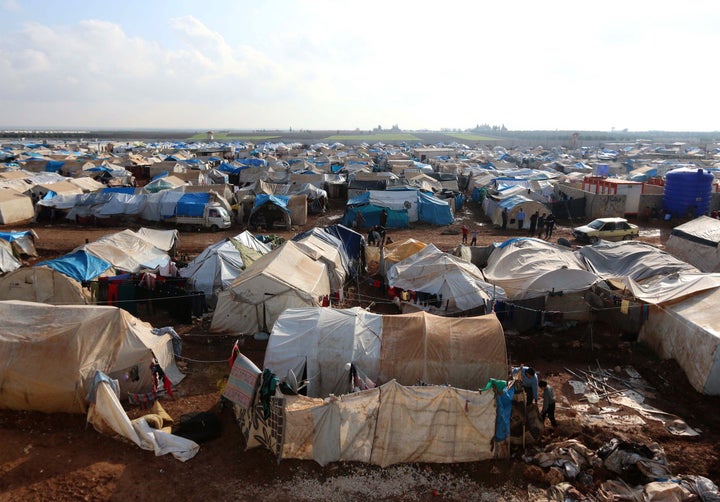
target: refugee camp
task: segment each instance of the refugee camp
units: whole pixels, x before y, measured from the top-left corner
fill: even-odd
[[[4,0],[0,8],[5,27],[0,40],[0,501],[107,502],[169,497],[181,501],[549,501],[720,501],[720,211],[720,112],[712,47],[720,45],[720,4],[652,2],[378,2],[245,1],[111,2]]]

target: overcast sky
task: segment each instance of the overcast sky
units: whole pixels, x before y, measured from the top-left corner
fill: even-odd
[[[97,1],[77,0],[0,0],[0,128],[175,128],[204,130],[243,129],[369,129],[397,125],[404,130],[471,128],[478,124],[503,125],[512,130],[667,130],[718,131],[720,116],[720,1],[584,0],[515,1],[335,0],[324,1],[150,0]]]

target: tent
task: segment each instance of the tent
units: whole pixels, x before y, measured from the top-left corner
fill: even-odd
[[[21,267],[21,262],[15,257],[11,243],[0,238],[0,273],[6,273],[14,271]]]
[[[587,269],[603,279],[609,279],[629,277],[636,281],[641,281],[651,277],[679,273],[697,273],[698,269],[666,252],[659,249],[647,243],[636,241],[626,241],[618,242],[600,241],[590,246],[584,246],[575,251]]]
[[[674,359],[684,371],[692,387],[702,394],[720,396],[720,330],[720,312],[717,307],[720,297],[720,288],[716,287],[678,300],[668,301],[656,307],[651,307],[648,316],[641,329],[638,339],[651,347],[658,356],[664,359]]]
[[[323,298],[330,295],[330,282],[327,266],[323,261],[310,258],[299,245],[291,240],[282,245],[253,263],[229,286],[228,290],[219,293],[217,305],[212,318],[210,331],[217,332],[252,333],[270,330],[278,316],[287,308],[319,306]]]
[[[462,388],[475,389],[484,386],[490,378],[502,378],[506,376],[506,351],[503,330],[495,315],[458,318],[437,316],[424,312],[386,316],[370,313],[358,307],[350,309],[303,308],[286,310],[279,316],[270,336],[265,354],[264,366],[283,378],[292,370],[298,379],[305,373],[308,378],[307,396],[323,397],[348,393],[352,390],[350,362],[357,371],[375,383],[396,379],[401,385],[413,385],[421,381],[428,384],[447,384]]]
[[[89,302],[79,281],[47,266],[22,267],[0,278],[0,301],[11,300],[19,300],[57,305],[83,305]]]
[[[270,247],[256,239],[250,232],[246,231],[236,236],[216,243],[208,247],[186,266],[178,271],[180,276],[188,279],[188,284],[192,289],[203,292],[208,303],[214,306],[217,300],[217,292],[228,288],[231,283],[240,275],[245,268],[265,254],[270,252]]]
[[[150,364],[154,355],[173,384],[179,383],[183,376],[175,366],[171,336],[167,334],[159,336],[152,333],[152,327],[119,308],[95,306],[57,306],[19,301],[0,301],[0,316],[4,319],[0,331],[0,407],[18,410],[30,410],[46,412],[85,412],[87,408],[85,399],[98,369],[119,382],[122,398],[129,392],[146,392],[152,389],[152,377]]]
[[[501,326],[494,315],[460,318],[441,317],[424,313],[390,316],[373,314],[359,308],[340,310],[313,308],[286,310],[278,320],[268,342],[264,367],[279,376],[307,374],[307,396],[286,396],[271,399],[267,415],[261,405],[245,408],[234,405],[248,448],[264,444],[282,458],[313,459],[322,465],[334,461],[360,461],[385,466],[403,462],[465,462],[491,458],[496,416],[494,394],[475,392],[492,378],[503,378],[507,374],[505,341]],[[368,389],[357,392],[359,384]],[[421,382],[426,386],[408,387]]]
[[[159,267],[167,266],[170,261],[170,256],[164,251],[156,247],[147,240],[147,235],[140,236],[131,230],[127,230],[104,236],[96,241],[79,246],[75,251],[83,250],[109,263],[118,270],[127,272],[136,273],[146,269],[153,270]]]
[[[525,219],[523,225],[523,229],[529,228],[531,215],[537,211],[539,215],[546,214],[550,214],[551,210],[546,205],[541,202],[527,198],[523,195],[516,194],[499,201],[492,210],[485,209],[485,214],[491,219],[493,224],[497,226],[502,226],[502,211],[506,208],[508,212],[508,227],[512,227],[517,228],[516,216],[521,208],[525,214]],[[490,198],[486,198],[483,203],[486,207]]]
[[[487,313],[495,299],[506,299],[503,289],[486,283],[481,272],[476,266],[455,256],[442,252],[432,244],[392,266],[387,273],[388,286],[410,291],[426,293],[438,297],[439,306],[435,309],[431,306],[426,307],[429,311],[443,315],[480,308]],[[415,303],[403,302],[403,311],[413,311],[423,307]]]
[[[693,265],[703,272],[720,272],[720,220],[704,216],[699,217],[673,228],[664,248],[677,258]]]
[[[108,271],[112,266],[112,264],[83,250],[79,250],[55,259],[48,260],[37,263],[35,267],[46,267],[55,270],[76,281],[76,282],[89,281],[94,279]]]
[[[498,285],[504,289],[508,298],[515,299],[546,295],[549,291],[545,289],[531,289],[532,284],[538,281],[539,277],[547,273],[559,271],[575,270],[586,271],[585,266],[570,248],[533,238],[517,238],[508,240],[498,246],[489,256],[487,265],[483,270],[483,275],[487,282]],[[588,280],[585,275],[572,275],[581,281],[577,283],[571,281],[562,283],[563,288],[568,287],[575,290],[587,285]],[[561,290],[558,285],[557,292]]]
[[[12,251],[15,256],[22,256],[37,257],[38,255],[35,245],[35,240],[37,239],[37,235],[32,229],[27,231],[22,231],[0,232],[0,239],[1,239],[10,243],[12,247]]]
[[[33,204],[31,198],[16,192],[10,189],[0,189],[0,224],[5,225],[9,225],[32,220],[34,219],[35,215]]]

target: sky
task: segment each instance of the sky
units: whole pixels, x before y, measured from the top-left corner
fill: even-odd
[[[503,125],[511,130],[646,131],[720,131],[720,65],[717,54],[720,43],[720,1],[662,0],[507,1],[301,0],[145,0],[102,1],[72,0],[0,0],[0,128],[51,129],[327,130],[388,129],[395,125],[404,130],[470,129],[478,125]]]

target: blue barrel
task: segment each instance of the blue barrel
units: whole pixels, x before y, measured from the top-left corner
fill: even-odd
[[[708,213],[711,200],[713,177],[711,173],[702,169],[688,168],[679,168],[668,172],[665,177],[665,183],[663,199],[663,209],[675,218],[696,217]]]

